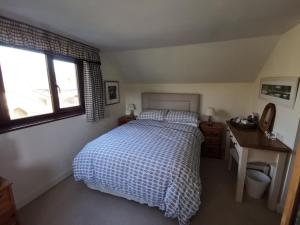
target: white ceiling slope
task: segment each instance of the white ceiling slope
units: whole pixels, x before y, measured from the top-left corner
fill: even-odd
[[[114,52],[107,52],[102,54],[104,68],[103,72],[112,73],[109,69],[113,69],[115,73],[121,74],[124,81],[135,83],[186,83],[209,82],[250,82],[255,80],[264,63],[279,39],[279,36],[268,36],[263,37],[217,42],[170,47]]]
[[[220,41],[268,35],[280,34],[300,22],[300,0],[294,0],[0,0],[0,15],[24,21],[87,43],[106,51],[115,50],[123,50],[169,46]]]

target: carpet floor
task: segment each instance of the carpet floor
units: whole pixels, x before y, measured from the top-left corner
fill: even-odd
[[[20,225],[122,225],[178,225],[177,220],[164,217],[160,210],[143,205],[121,198],[88,189],[84,184],[75,182],[72,177],[69,177],[38,198],[22,208],[19,212]],[[280,215],[268,210],[265,199],[259,200],[255,200],[245,195],[244,203],[235,203],[234,198],[236,174],[236,169],[228,173],[225,161],[214,159],[202,158],[201,164],[202,194],[202,203],[198,212],[191,220],[191,225],[280,225]]]

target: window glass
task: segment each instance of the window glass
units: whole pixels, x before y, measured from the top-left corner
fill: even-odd
[[[51,113],[53,112],[52,101],[50,92],[47,68],[46,58],[44,54],[30,51],[7,47],[0,46],[0,62],[8,109],[11,120]]]
[[[80,105],[79,98],[77,71],[76,64],[72,62],[69,62],[55,59],[53,61],[56,78],[56,80],[58,91],[59,102],[60,108],[66,108],[70,107],[79,106]]]

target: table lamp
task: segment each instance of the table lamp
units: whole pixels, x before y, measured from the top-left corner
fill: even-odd
[[[208,115],[208,120],[209,126],[212,126],[213,125],[212,116],[216,115],[215,114],[215,109],[212,107],[208,107],[206,113],[207,117]]]
[[[134,115],[134,111],[136,108],[135,104],[130,104],[129,103],[128,108],[130,111],[130,115],[133,119]]]

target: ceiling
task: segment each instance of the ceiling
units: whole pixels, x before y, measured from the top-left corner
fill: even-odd
[[[255,80],[258,74],[280,37],[279,35],[268,36],[244,39],[207,43],[169,47],[147,49],[115,52],[107,52],[102,54],[103,70],[104,75],[121,74],[124,81],[130,83],[189,83],[212,82],[251,82]]]
[[[92,45],[106,51],[126,50],[190,44],[197,43],[214,42],[260,36],[280,34],[300,22],[300,0],[294,0],[23,0],[22,0],[0,0],[0,15],[23,21]]]

